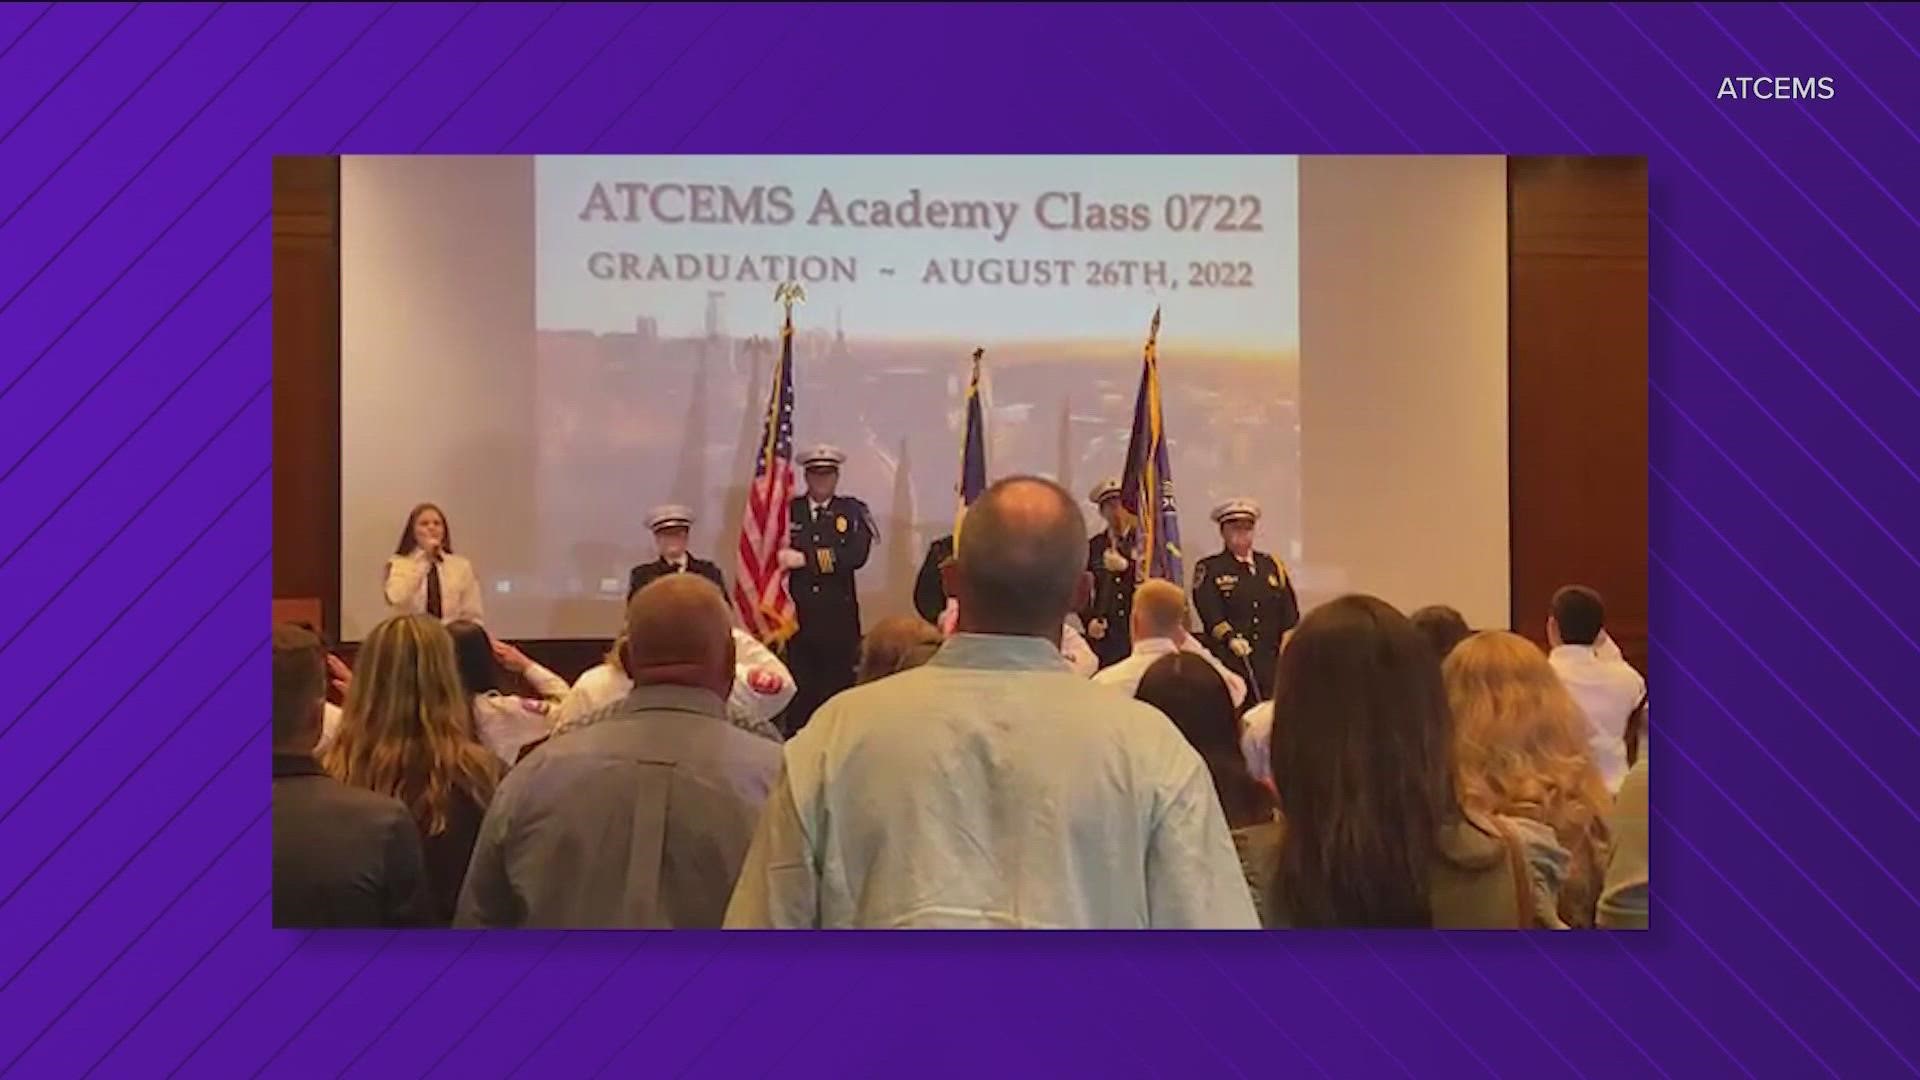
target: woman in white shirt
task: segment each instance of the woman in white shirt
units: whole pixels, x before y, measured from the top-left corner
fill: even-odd
[[[727,703],[728,720],[739,728],[778,743],[784,740],[772,721],[793,699],[797,689],[789,669],[766,646],[736,626],[732,631],[736,649],[735,678]],[[601,664],[582,674],[554,713],[554,731],[576,725],[585,717],[624,698],[634,686],[625,668],[624,637],[615,641]]]
[[[392,614],[427,614],[447,622],[466,620],[478,623],[483,621],[481,590],[471,562],[453,552],[449,526],[442,511],[432,503],[422,503],[411,510],[394,554],[387,562],[383,584],[385,599]]]
[[[569,692],[568,683],[512,646],[494,641],[481,625],[462,619],[448,624],[462,686],[469,697],[477,738],[505,764],[514,765],[523,746],[550,733],[555,707]],[[531,697],[505,693],[500,688],[499,672],[502,668],[522,676],[538,695]]]

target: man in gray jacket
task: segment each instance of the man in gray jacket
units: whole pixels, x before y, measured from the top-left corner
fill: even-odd
[[[725,701],[734,678],[734,648],[725,600],[709,581],[694,574],[660,577],[636,593],[628,606],[626,660],[636,685],[625,699],[587,716],[522,760],[505,778],[486,812],[454,922],[461,927],[654,928],[719,927],[760,813],[780,767],[779,747],[729,724]]]

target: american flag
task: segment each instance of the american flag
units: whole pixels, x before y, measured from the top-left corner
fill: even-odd
[[[789,306],[782,331],[782,345],[765,416],[762,439],[738,543],[738,565],[734,580],[734,603],[744,627],[762,641],[777,647],[797,630],[795,608],[787,584],[788,572],[778,564],[777,553],[788,544],[791,497],[794,489],[793,442],[792,320]]]

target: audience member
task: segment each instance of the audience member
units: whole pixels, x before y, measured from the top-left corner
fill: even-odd
[[[1205,762],[1230,829],[1236,831],[1273,821],[1277,805],[1272,791],[1249,775],[1239,750],[1239,717],[1215,659],[1203,650],[1198,654],[1181,651],[1162,654],[1139,678],[1135,697],[1165,713]],[[1151,580],[1140,588],[1143,595],[1148,585],[1169,583]],[[1140,625],[1135,605],[1134,626]]]
[[[1646,929],[1649,921],[1648,800],[1648,757],[1643,753],[1628,772],[1617,796],[1610,821],[1613,846],[1598,906],[1596,924],[1605,929]]]
[[[1100,670],[1098,656],[1079,628],[1070,620],[1063,621],[1059,641],[1059,651],[1072,673],[1089,679]],[[957,595],[948,598],[946,607],[937,623],[943,636],[949,636],[956,632],[959,622],[959,599]]]
[[[1558,590],[1552,599],[1547,629],[1552,667],[1586,717],[1586,739],[1593,760],[1609,793],[1617,791],[1628,768],[1626,740],[1630,720],[1646,701],[1646,681],[1623,657],[1604,629],[1605,609],[1600,595],[1590,588],[1571,584]]]
[[[958,630],[924,666],[846,691],[825,704],[784,749],[785,766],[760,824],[727,915],[727,925],[741,927],[1250,927],[1257,924],[1217,796],[1203,761],[1158,711],[1072,676],[1060,653],[1061,631],[1084,573],[1085,543],[1074,499],[1051,481],[1019,476],[993,484],[968,511],[956,575],[960,597]]]
[[[1163,657],[1178,652],[1190,653],[1207,659],[1224,684],[1236,711],[1245,699],[1247,688],[1245,680],[1221,663],[1187,631],[1187,596],[1176,583],[1160,579],[1151,579],[1138,585],[1130,601],[1129,631],[1124,640],[1131,641],[1131,651],[1125,658],[1099,671],[1093,678],[1096,683],[1111,686],[1133,697],[1145,672]]]
[[[727,720],[739,728],[776,743],[785,740],[774,720],[795,696],[796,687],[789,669],[770,649],[736,626],[730,630],[736,656],[733,682],[727,698]],[[554,712],[553,732],[567,731],[585,717],[626,697],[634,685],[625,667],[625,632],[611,647],[601,663],[582,674]]]
[[[915,617],[897,616],[884,619],[867,632],[861,648],[856,683],[863,684],[922,665],[938,650],[943,640],[938,630],[926,621]]]
[[[1587,752],[1584,717],[1535,643],[1507,631],[1488,631],[1471,636],[1454,649],[1443,668],[1448,700],[1454,716],[1457,758],[1465,803],[1480,811],[1536,822],[1551,829],[1560,849],[1570,855],[1558,891],[1558,915],[1570,927],[1590,927],[1607,856],[1606,815],[1611,801]]]
[[[1453,734],[1439,667],[1424,637],[1394,608],[1371,596],[1345,596],[1311,611],[1279,657],[1270,755],[1283,819],[1245,831],[1240,849],[1266,925],[1278,927],[1346,927],[1515,928],[1548,922],[1524,845],[1511,826],[1464,809],[1453,764]]]
[[[1472,633],[1462,614],[1455,608],[1445,605],[1431,605],[1414,611],[1409,617],[1413,626],[1426,638],[1440,660],[1444,660],[1453,648]]]
[[[518,758],[522,746],[549,733],[556,704],[570,692],[566,682],[512,646],[496,642],[480,624],[459,619],[446,625],[453,642],[460,681],[469,701],[477,736],[505,765],[512,765]],[[540,696],[527,697],[503,692],[499,686],[502,667],[522,677]]]
[[[470,708],[457,674],[451,638],[439,620],[427,615],[404,615],[381,622],[363,641],[339,733],[321,760],[328,772],[344,783],[397,798],[408,808],[421,835],[435,921],[443,925],[451,919],[479,824],[501,769],[497,760],[474,736]]]
[[[1240,742],[1243,758],[1250,774],[1257,780],[1270,786],[1273,782],[1271,759],[1271,738],[1274,704],[1271,699],[1250,707],[1243,715]]]
[[[326,673],[323,648],[314,633],[294,626],[275,628],[272,641],[272,909],[274,926],[284,928],[382,927],[417,925],[427,921],[429,900],[419,836],[405,807],[396,799],[344,785],[328,776],[312,757],[321,729]]]
[[[948,594],[944,588],[943,573],[953,559],[954,537],[949,534],[935,539],[929,546],[915,580],[913,599],[915,609],[926,623],[936,626],[947,604]]]
[[[640,589],[628,606],[625,658],[635,686],[624,699],[590,716],[533,752],[508,775],[488,812],[461,900],[457,924],[472,927],[665,928],[719,926],[763,805],[779,771],[779,747],[736,728],[726,720],[726,697],[735,682],[735,659],[727,606],[711,584],[692,575],[667,575]]]

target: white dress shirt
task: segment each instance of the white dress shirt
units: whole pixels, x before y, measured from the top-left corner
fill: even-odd
[[[392,615],[425,613],[427,605],[427,585],[429,558],[423,551],[388,557],[383,585],[385,598]],[[478,623],[483,621],[482,592],[471,562],[462,556],[444,552],[439,563],[443,622],[466,620]]]
[[[1098,672],[1092,678],[1095,683],[1114,687],[1129,697],[1136,696],[1139,684],[1146,671],[1162,657],[1178,651],[1191,653],[1205,659],[1218,673],[1227,687],[1236,708],[1244,701],[1247,690],[1245,680],[1231,671],[1188,634],[1177,646],[1171,638],[1160,637],[1136,640],[1128,657]]]
[[[1072,622],[1063,623],[1060,653],[1074,673],[1084,678],[1091,678],[1100,669],[1098,657],[1082,633]],[[944,610],[938,621],[938,626],[943,636],[952,636],[957,630],[958,606],[957,598],[949,597]]]
[[[727,718],[737,726],[777,742],[781,738],[771,721],[789,704],[798,690],[789,669],[766,646],[736,626],[732,631],[736,649],[735,678],[727,702]],[[633,688],[633,681],[614,664],[602,663],[582,674],[553,713],[553,730],[575,725],[585,717],[625,698]]]
[[[1271,784],[1273,780],[1270,756],[1270,744],[1274,717],[1272,700],[1268,700],[1255,705],[1246,712],[1242,719],[1241,749],[1250,773],[1257,779]]]
[[[556,703],[569,694],[570,689],[566,681],[539,664],[531,664],[523,675],[539,696],[529,697],[493,692],[474,696],[471,703],[476,730],[482,743],[509,767],[517,761],[521,748],[527,743],[546,735],[551,729]]]
[[[1549,661],[1567,689],[1580,706],[1588,721],[1588,743],[1590,754],[1610,793],[1617,793],[1628,771],[1624,739],[1627,721],[1646,696],[1646,681],[1621,655],[1617,646],[1603,632],[1593,645],[1560,645],[1549,654]]]
[[[316,759],[327,749],[337,736],[343,715],[342,707],[327,701],[324,705],[322,732],[313,753]]]
[[[1075,678],[1054,646],[1039,638],[961,633],[954,636],[923,666],[845,691],[826,703],[784,749],[784,767],[765,810],[727,913],[728,927],[999,928],[1257,928],[1257,916],[1209,773],[1198,754],[1158,711]]]

